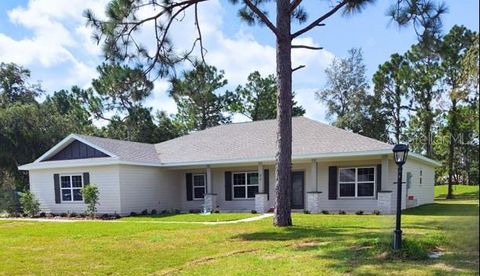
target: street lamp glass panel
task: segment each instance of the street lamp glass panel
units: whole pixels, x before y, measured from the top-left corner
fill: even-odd
[[[408,154],[408,150],[409,152],[408,146],[404,144],[396,144],[393,149],[394,159],[397,165],[398,164],[404,164],[406,161]]]

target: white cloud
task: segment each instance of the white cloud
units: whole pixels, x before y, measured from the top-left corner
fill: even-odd
[[[96,76],[95,68],[101,61],[101,48],[91,40],[92,29],[85,26],[85,19],[82,15],[83,10],[90,8],[97,15],[103,15],[107,0],[71,0],[67,1],[49,0],[30,0],[26,6],[16,8],[8,12],[8,18],[14,24],[28,31],[27,35],[19,39],[13,38],[0,29],[0,60],[17,63],[32,69],[33,78],[43,80],[44,88],[50,91],[63,88],[68,88],[72,85],[88,86],[92,78]],[[251,33],[248,26],[240,25],[236,33],[225,33],[223,29],[225,10],[219,0],[211,0],[199,6],[199,19],[205,46],[208,51],[206,58],[208,63],[224,70],[229,83],[229,89],[245,82],[249,73],[257,70],[264,75],[275,73],[275,46],[258,42]],[[327,51],[293,50],[292,59],[293,65],[307,65],[304,69],[295,72],[293,78],[298,102],[307,109],[307,116],[318,119],[323,119],[322,106],[314,100],[314,90],[322,87],[324,82],[324,70],[333,58],[333,54]],[[180,50],[190,49],[192,42],[197,36],[192,9],[185,14],[183,21],[175,23],[171,38]],[[169,113],[176,113],[176,106],[172,99],[167,96],[168,82],[162,80],[154,82],[156,85],[151,97],[146,104],[160,110],[165,110]],[[150,48],[154,48],[153,28],[148,24],[136,37]],[[312,38],[307,37],[295,40],[295,43],[318,46]],[[149,9],[141,13],[153,12]],[[243,120],[237,116],[235,120]]]

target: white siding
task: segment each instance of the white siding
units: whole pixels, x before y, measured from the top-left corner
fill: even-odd
[[[159,212],[163,210],[180,209],[179,198],[179,189],[178,172],[172,171],[154,167],[121,165],[119,169],[120,183],[120,190],[121,214],[128,214],[131,212],[140,212],[145,209],[149,211],[155,209]]]
[[[90,174],[90,183],[94,183],[99,188],[99,198],[98,213],[120,213],[120,198],[119,189],[118,166],[97,166],[95,167],[85,167],[58,169],[52,169],[30,170],[29,173],[31,190],[39,200],[40,204],[41,210],[45,212],[61,213],[66,212],[70,212],[83,213],[86,208],[85,204],[80,202],[70,203],[63,202],[59,204],[55,203],[54,179],[53,175],[57,173],[60,174],[75,174],[87,172]]]
[[[404,181],[406,181],[406,173],[411,171],[412,175],[410,187],[407,192],[407,196],[413,196],[417,201],[417,205],[421,205],[435,202],[434,201],[434,189],[435,175],[434,168],[430,166],[422,164],[418,162],[412,161],[407,161],[404,167]],[[420,171],[422,171],[422,182],[420,185]]]

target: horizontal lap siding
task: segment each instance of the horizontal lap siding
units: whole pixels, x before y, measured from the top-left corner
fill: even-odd
[[[128,214],[131,212],[140,212],[145,209],[149,211],[156,209],[157,211],[177,209],[180,209],[179,198],[179,184],[178,173],[155,167],[137,166],[130,166],[122,165],[120,168],[120,181],[121,209],[123,214]]]
[[[408,189],[408,196],[414,196],[417,200],[417,205],[421,205],[431,203],[433,203],[434,199],[434,185],[435,177],[434,168],[430,166],[422,164],[418,162],[412,161],[407,161],[404,168],[404,178],[406,182],[406,173],[411,171],[412,175],[410,189]],[[422,170],[422,184],[420,184],[420,170]]]
[[[63,202],[59,204],[55,204],[55,196],[53,175],[57,173],[60,174],[80,174],[86,172],[90,173],[90,183],[97,185],[99,192],[99,198],[98,213],[120,213],[120,204],[118,172],[118,166],[99,166],[97,167],[84,167],[61,169],[35,170],[29,171],[30,183],[30,188],[40,202],[41,211],[57,213],[70,212],[82,213],[85,212],[86,207],[84,203],[74,202],[76,203],[67,203]]]

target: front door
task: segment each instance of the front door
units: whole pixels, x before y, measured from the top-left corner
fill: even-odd
[[[304,172],[292,172],[292,189],[291,208],[294,209],[303,209],[304,207]]]

